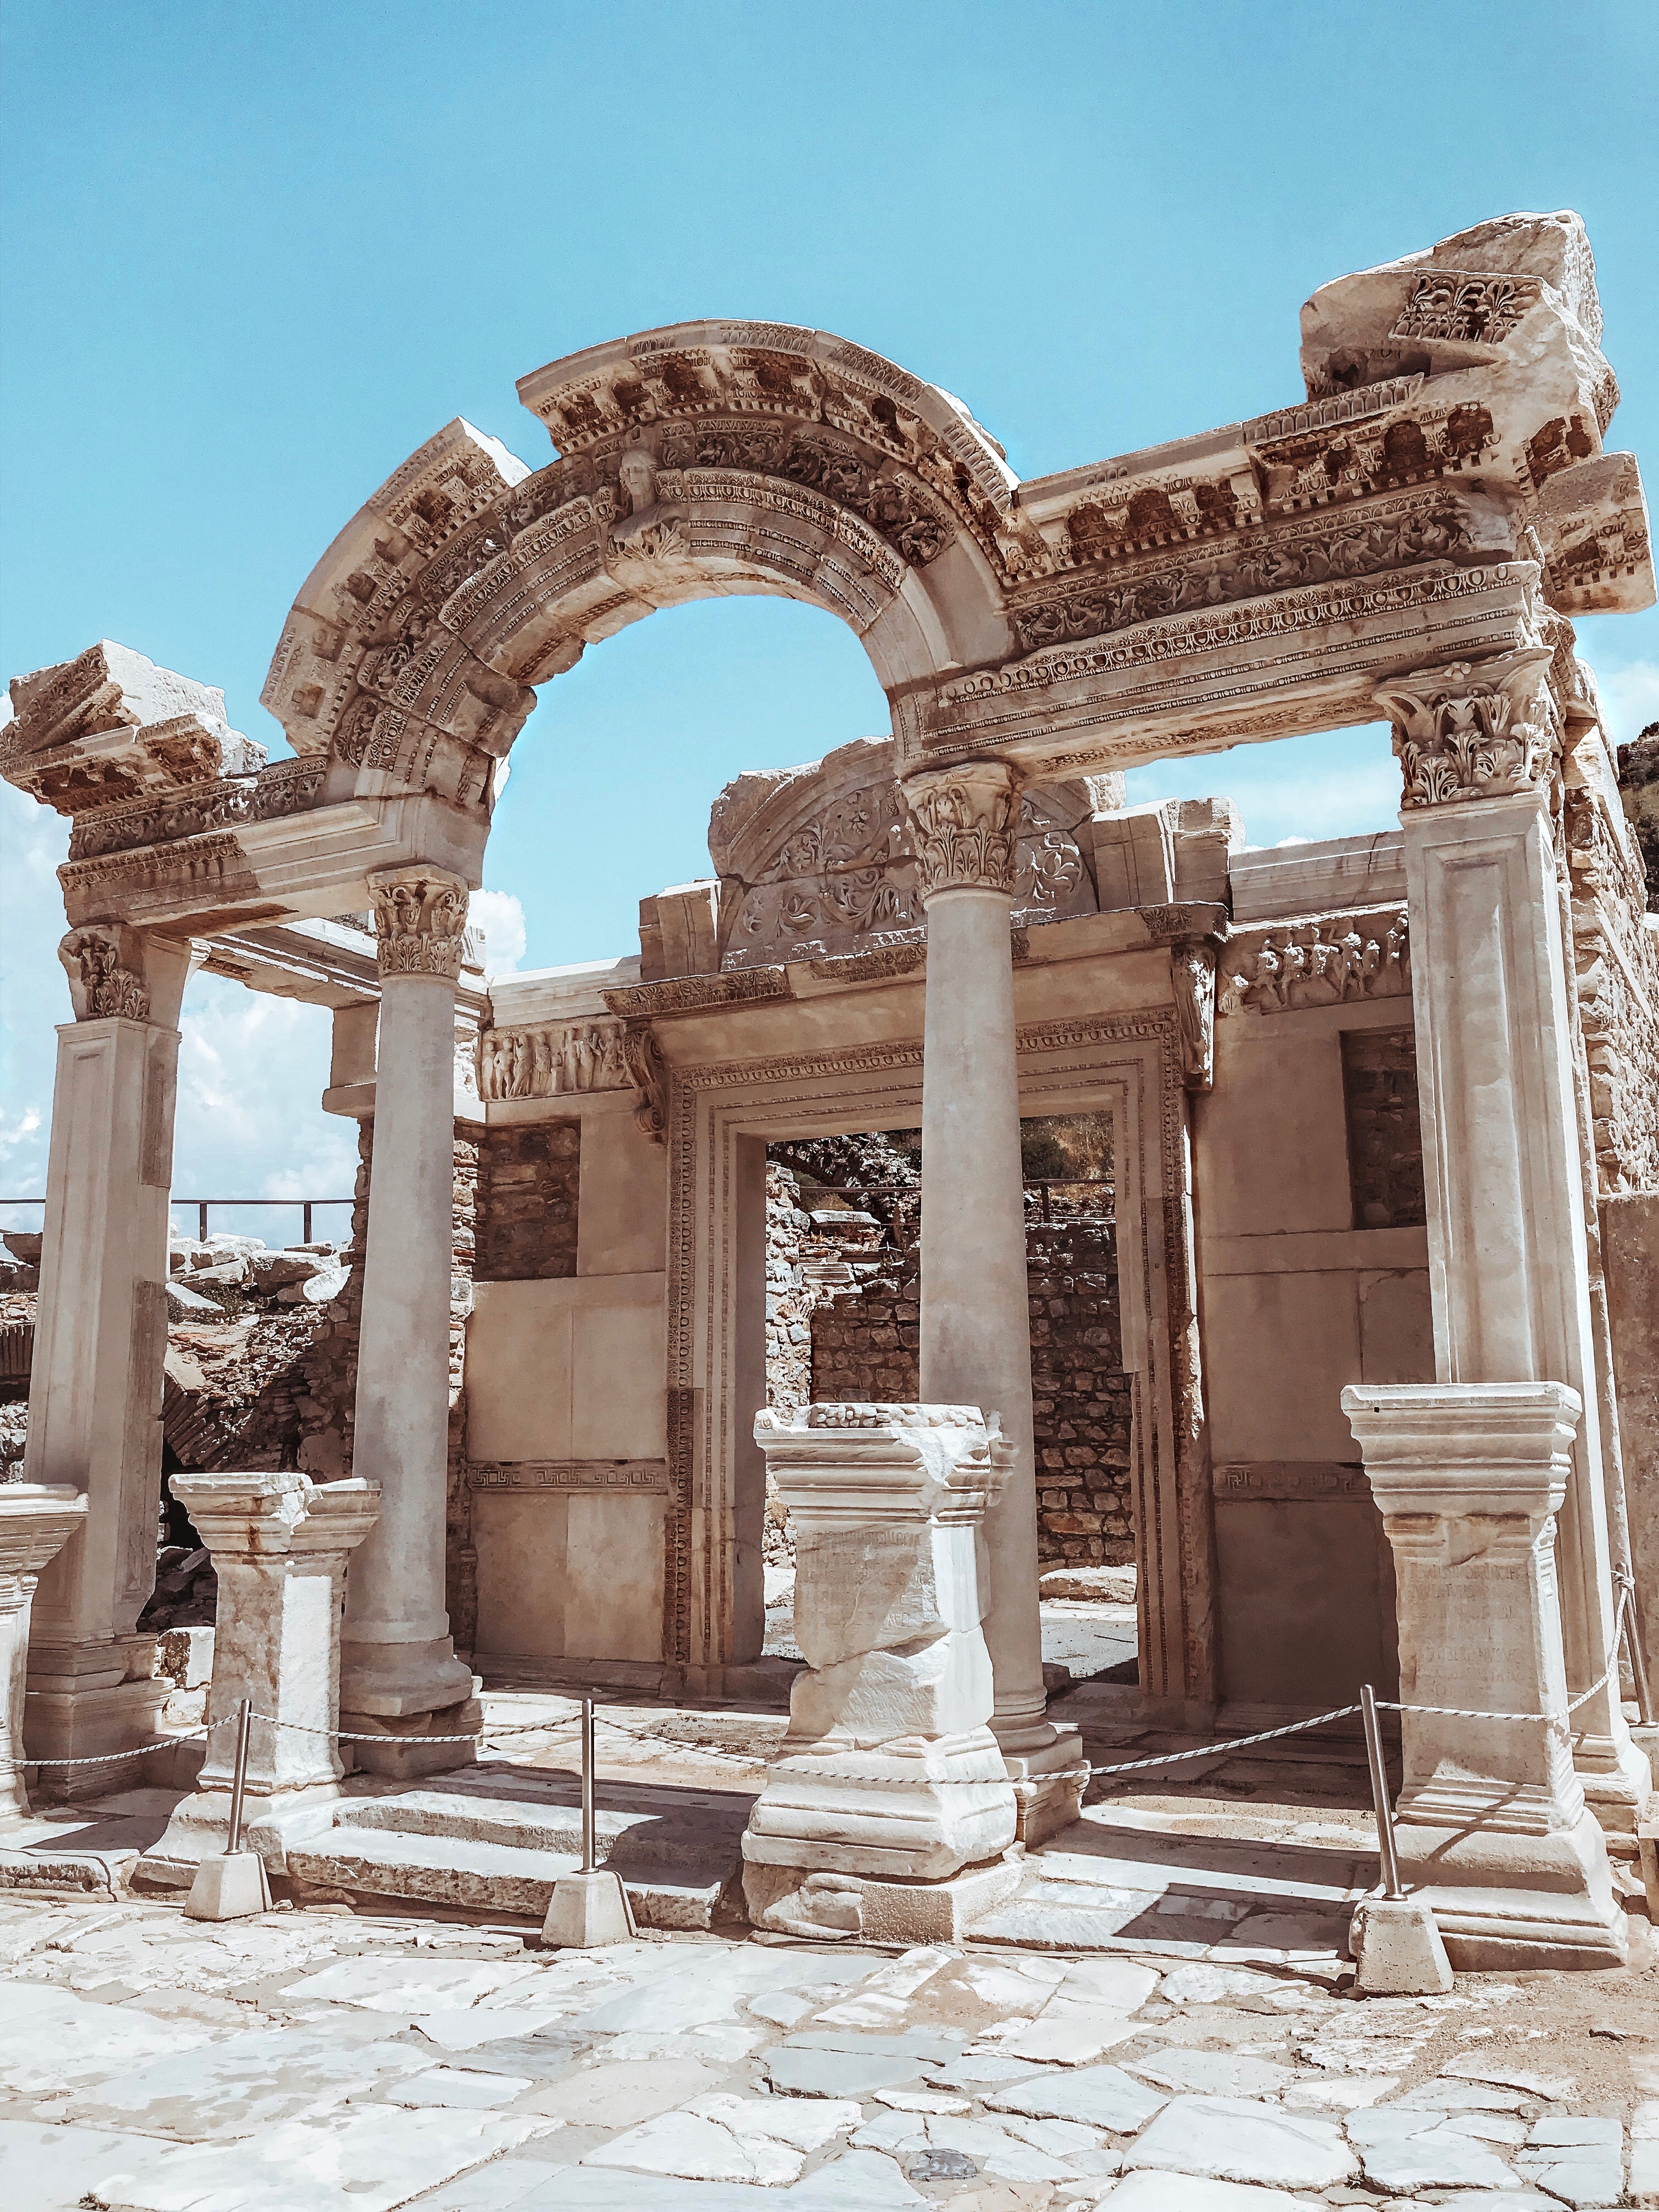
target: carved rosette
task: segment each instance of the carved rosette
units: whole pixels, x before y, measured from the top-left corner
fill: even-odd
[[[1393,721],[1395,753],[1401,763],[1405,810],[1547,789],[1557,771],[1561,745],[1560,718],[1545,677],[1552,651],[1539,646],[1474,664],[1461,663],[1414,672],[1376,690],[1372,696]]]
[[[147,1022],[150,1009],[149,997],[141,975],[121,960],[123,932],[119,927],[100,925],[70,932],[60,942],[58,953],[68,976],[76,1018],[82,1021],[116,1018]]]
[[[1015,850],[1019,819],[1018,780],[1016,772],[1003,762],[986,761],[922,773],[908,779],[901,787],[909,817],[917,872],[917,890],[924,906],[940,891],[963,889],[996,891],[1012,898],[1015,873]]]
[[[380,976],[416,976],[454,982],[459,977],[468,904],[467,889],[459,878],[441,867],[411,866],[375,873],[368,878],[376,933]]]

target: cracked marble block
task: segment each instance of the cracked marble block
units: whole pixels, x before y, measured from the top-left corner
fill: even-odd
[[[744,1835],[745,1899],[757,1926],[907,1942],[951,1936],[1014,1886],[1015,1798],[990,1722],[994,1690],[981,1621],[985,1607],[982,1522],[1013,1458],[994,1417],[962,1405],[813,1404],[791,1421],[761,1413],[755,1433],[789,1516],[796,1547],[795,1634],[808,1668],[793,1686],[790,1725]]]
[[[155,1880],[189,1882],[201,1857],[226,1849],[239,1703],[246,1696],[253,1705],[245,1817],[252,1838],[280,1870],[282,1825],[291,1811],[305,1818],[335,1797],[343,1769],[331,1732],[338,1729],[341,1626],[347,1559],[375,1523],[381,1503],[378,1486],[361,1478],[319,1485],[298,1471],[175,1474],[172,1487],[210,1550],[219,1582],[214,1663],[207,1707],[209,1747],[195,1793],[175,1808],[166,1833],[143,1862]]]
[[[1462,1971],[1616,1966],[1628,1957],[1626,1916],[1613,1893],[1605,1842],[1574,1767],[1555,1558],[1556,1517],[1568,1496],[1581,1399],[1565,1383],[1544,1382],[1348,1386],[1341,1395],[1395,1557],[1400,1657],[1403,1784],[1395,1820],[1401,1875],[1410,1889],[1430,1904],[1453,1967]]]
[[[22,1753],[25,1685],[32,1605],[39,1574],[86,1522],[87,1498],[70,1486],[15,1483],[0,1486],[0,1829],[28,1818],[31,1809],[22,1768],[15,1763]]]

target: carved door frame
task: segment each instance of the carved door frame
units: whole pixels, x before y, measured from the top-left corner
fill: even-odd
[[[1133,1493],[1139,1589],[1139,1639],[1142,1692],[1156,1711],[1191,1717],[1212,1712],[1215,1701],[1213,1529],[1197,1322],[1189,1138],[1175,1011],[1167,1006],[1022,1025],[1018,1036],[1022,1115],[1109,1111],[1113,1118],[1124,1367],[1133,1377]],[[664,1658],[687,1691],[720,1696],[738,1668],[734,1604],[739,1546],[761,1540],[737,1525],[738,1464],[738,1349],[744,1285],[738,1241],[742,1142],[920,1125],[922,1054],[920,1040],[674,1070],[669,1127],[668,1370],[670,1504],[665,1529]]]

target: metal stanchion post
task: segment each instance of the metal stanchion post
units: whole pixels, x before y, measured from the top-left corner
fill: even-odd
[[[584,1696],[582,1702],[581,1730],[581,1781],[582,1872],[586,1874],[595,1870],[594,1765],[595,1761],[594,1700],[591,1696]]]
[[[1640,1726],[1653,1727],[1656,1718],[1647,1671],[1644,1626],[1634,1587],[1627,1589],[1624,1622],[1624,1632],[1634,1681]]]
[[[1405,1894],[1400,1880],[1384,1756],[1373,1687],[1369,1682],[1361,1686],[1362,1717],[1377,1828],[1383,1895],[1390,1899],[1400,1899]]]
[[[241,1844],[246,1772],[251,1735],[252,1698],[244,1697],[238,1708],[238,1734],[234,1759],[227,1851],[233,1856],[240,1850]]]

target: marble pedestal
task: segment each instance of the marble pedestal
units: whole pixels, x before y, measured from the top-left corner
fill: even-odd
[[[796,1546],[795,1633],[808,1668],[793,1686],[790,1726],[744,1836],[745,1899],[756,1926],[794,1933],[911,1942],[951,1937],[1015,1887],[1016,1802],[989,1721],[994,1683],[985,1643],[981,1521],[1012,1460],[995,1424],[972,1407],[816,1404],[791,1423],[763,1412],[755,1433],[790,1517]]]
[[[16,1763],[23,1750],[22,1725],[32,1604],[39,1574],[84,1523],[88,1508],[85,1497],[67,1486],[9,1484],[0,1486],[0,1831],[28,1818],[31,1808],[23,1769]]]
[[[1400,1869],[1409,1891],[1429,1903],[1454,1966],[1465,1971],[1616,1966],[1629,1955],[1626,1916],[1613,1894],[1604,1838],[1573,1767],[1555,1566],[1555,1517],[1568,1493],[1580,1399],[1570,1387],[1548,1382],[1347,1387],[1341,1396],[1394,1553],[1397,1590],[1404,1779],[1395,1820]],[[1464,1709],[1462,1712],[1414,1712],[1413,1705]]]
[[[319,1486],[298,1472],[174,1475],[172,1485],[212,1555],[219,1590],[213,1673],[208,1702],[209,1744],[196,1792],[176,1807],[166,1832],[141,1862],[146,1874],[157,1881],[189,1883],[202,1857],[226,1850],[239,1706],[245,1696],[254,1705],[244,1812],[250,1840],[270,1861],[280,1861],[283,1826],[335,1798],[343,1769],[331,1732],[339,1727],[340,1625],[347,1560],[378,1517],[380,1492],[362,1478]]]

